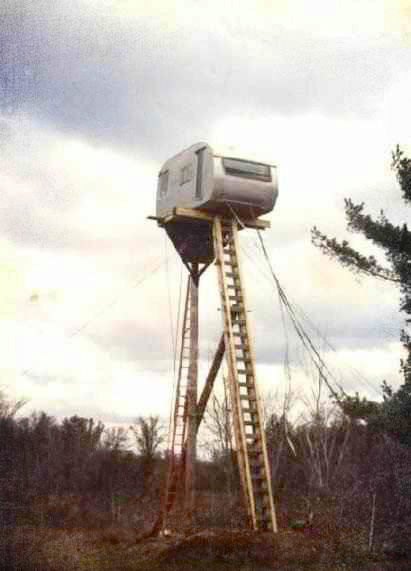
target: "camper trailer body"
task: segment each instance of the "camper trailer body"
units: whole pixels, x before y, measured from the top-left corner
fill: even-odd
[[[210,145],[206,143],[197,143],[168,160],[160,170],[158,183],[156,214],[158,218],[163,218],[171,214],[174,208],[184,208],[197,209],[207,213],[225,215],[235,213],[238,217],[255,218],[273,209],[278,195],[278,189],[276,169],[274,165],[241,159],[231,156],[223,156],[214,152]]]

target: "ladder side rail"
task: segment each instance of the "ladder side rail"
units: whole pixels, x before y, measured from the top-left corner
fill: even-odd
[[[174,418],[173,426],[171,451],[173,458],[175,453],[175,445],[177,428],[178,422],[180,398],[181,398],[181,383],[182,379],[185,344],[187,333],[187,324],[189,317],[190,289],[191,291],[191,278],[189,275],[187,282],[186,296],[185,303],[181,336],[181,341],[177,382],[175,401],[173,420]],[[185,395],[182,396],[185,400]]]
[[[185,322],[181,361],[181,368],[183,368],[183,362],[190,363],[191,355],[191,296],[192,278],[189,274],[188,281],[188,285],[189,293],[187,299],[187,304],[185,310],[186,311],[184,324]],[[180,413],[180,421],[182,424],[182,428],[179,445],[180,449],[180,455],[181,469],[184,470],[183,459],[185,452],[185,446],[187,434],[188,416],[188,405],[187,392],[189,380],[189,363],[185,369],[185,379],[184,394],[180,394],[180,400],[184,398],[184,406],[182,416]],[[183,352],[189,352],[187,354]]]
[[[181,340],[178,373],[174,407],[173,422],[171,444],[169,451],[166,485],[162,511],[163,515],[161,525],[166,526],[166,516],[172,507],[174,498],[177,492],[178,480],[183,474],[180,474],[183,461],[183,447],[185,434],[186,414],[186,402],[185,393],[182,394],[182,386],[183,366],[185,351],[185,345],[189,328],[189,307],[190,301],[191,279],[189,275],[187,282],[186,293],[181,334]],[[181,399],[184,399],[184,410],[183,414],[179,413],[180,409]],[[176,457],[177,453],[176,448],[179,448],[180,459]],[[177,439],[179,428],[180,433]]]
[[[260,393],[257,381],[256,370],[256,360],[253,336],[252,333],[246,308],[248,307],[245,289],[243,286],[243,273],[240,260],[238,238],[238,226],[236,221],[233,221],[233,239],[237,262],[237,270],[239,278],[241,294],[244,310],[245,327],[247,332],[248,344],[248,350],[250,355],[252,372],[254,380],[254,389],[256,400],[256,407],[259,420],[261,436],[261,444],[263,456],[265,473],[267,482],[267,490],[269,499],[272,528],[274,533],[278,531],[276,518],[276,514],[272,490],[270,463],[269,463],[266,440],[265,429],[263,422],[263,410]]]
[[[250,467],[248,459],[245,429],[241,412],[241,403],[239,391],[235,349],[232,327],[232,322],[229,296],[227,288],[224,264],[224,256],[222,226],[220,218],[216,217],[214,223],[215,248],[217,269],[222,305],[222,312],[224,323],[224,329],[226,353],[233,417],[234,431],[237,448],[237,456],[241,479],[247,503],[247,508],[253,529],[257,528],[255,502]]]

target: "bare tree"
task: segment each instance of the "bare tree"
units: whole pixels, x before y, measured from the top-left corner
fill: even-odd
[[[123,427],[113,427],[105,429],[104,434],[103,446],[107,449],[115,451],[122,450],[126,450],[129,446],[128,441],[127,430]]]
[[[2,389],[0,389],[0,418],[13,418],[17,413],[20,409],[26,405],[28,401],[25,399],[14,400],[10,400]]]
[[[337,403],[330,403],[329,399],[324,399],[324,387],[325,381],[323,371],[320,369],[311,389],[311,399],[303,399],[308,413],[305,417],[297,432],[300,448],[304,457],[304,466],[310,487],[323,490],[328,489],[333,480],[337,475],[346,452],[351,432],[351,424],[349,418],[344,415]]]
[[[129,428],[135,440],[137,450],[145,462],[152,462],[158,452],[159,447],[165,441],[164,433],[164,429],[158,416],[151,415],[147,417],[140,416],[136,418],[134,425],[131,425]]]
[[[289,382],[286,390],[282,395],[278,390],[265,396],[263,401],[263,405],[265,420],[265,425],[270,463],[271,475],[274,485],[278,482],[281,477],[281,467],[284,463],[289,451],[295,456],[296,450],[293,442],[292,427],[289,419],[290,413],[296,401],[296,394],[291,388],[291,382]]]
[[[232,430],[230,416],[230,408],[226,394],[221,398],[215,395],[214,394],[208,406],[205,420],[205,424],[212,436],[212,440],[207,443],[207,447],[212,456],[228,456],[232,450]]]
[[[231,497],[233,488],[234,470],[233,437],[230,399],[228,393],[227,380],[224,378],[224,391],[222,396],[213,395],[206,412],[204,423],[211,437],[205,445],[205,447],[213,460],[219,462],[223,469],[227,488],[227,492]]]

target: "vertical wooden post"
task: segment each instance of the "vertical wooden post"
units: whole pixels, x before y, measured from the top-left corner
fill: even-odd
[[[199,298],[198,294],[199,282],[199,268],[197,263],[193,263],[191,270],[190,323],[190,358],[188,374],[187,399],[187,428],[186,451],[185,490],[185,510],[189,519],[193,520],[195,511],[195,474],[196,452],[197,420],[197,390],[198,368],[198,341],[199,337],[198,322],[198,308]]]
[[[372,550],[374,535],[375,514],[376,502],[376,492],[374,492],[372,498],[372,504],[371,515],[370,524],[369,535],[368,548],[370,552]]]

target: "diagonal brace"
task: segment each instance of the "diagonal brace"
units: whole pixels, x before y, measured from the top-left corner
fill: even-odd
[[[204,387],[197,406],[197,425],[196,429],[198,433],[198,431],[205,412],[209,397],[212,391],[213,385],[223,359],[225,351],[224,333],[221,337],[208,374],[206,380]]]

